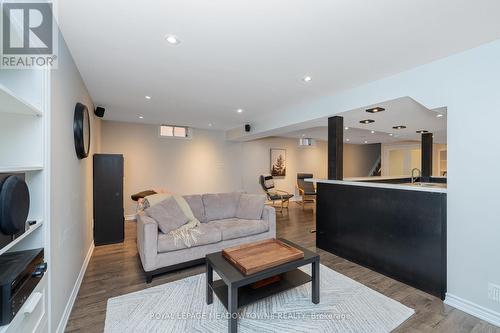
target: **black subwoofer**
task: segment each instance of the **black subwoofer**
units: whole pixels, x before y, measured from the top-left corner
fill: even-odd
[[[30,197],[28,187],[26,183],[22,177],[17,175],[0,176],[0,234],[2,242],[1,241],[0,247],[3,247],[8,240],[10,241],[21,234],[25,232],[26,224],[29,211],[30,201]]]

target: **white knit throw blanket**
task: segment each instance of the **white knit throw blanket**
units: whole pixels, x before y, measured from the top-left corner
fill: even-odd
[[[183,197],[179,195],[167,194],[160,193],[154,195],[148,196],[144,199],[148,201],[146,206],[150,207],[170,197],[174,198],[189,221],[185,224],[178,228],[168,233],[168,234],[173,236],[175,245],[177,245],[179,241],[182,241],[187,247],[191,247],[196,244],[198,240],[197,235],[203,234],[198,228],[201,224],[199,220],[195,217],[188,203]]]
[[[190,221],[177,229],[170,232],[168,234],[173,236],[175,245],[177,245],[180,240],[188,247],[192,247],[194,245],[196,245],[198,240],[197,236],[203,233],[197,228],[200,224],[200,220],[196,219]]]

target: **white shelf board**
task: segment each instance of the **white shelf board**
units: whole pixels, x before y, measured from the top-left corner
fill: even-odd
[[[33,105],[22,98],[18,96],[4,86],[0,84],[0,113],[23,114],[38,116],[42,116],[43,112],[38,108]]]
[[[28,230],[20,236],[10,243],[4,247],[0,249],[0,255],[6,252],[14,246],[19,243],[24,239],[26,238],[36,230],[43,224],[43,220],[37,220],[36,224],[29,226]]]
[[[43,170],[43,166],[20,166],[4,167],[0,166],[0,173],[15,173],[22,172],[39,171]]]

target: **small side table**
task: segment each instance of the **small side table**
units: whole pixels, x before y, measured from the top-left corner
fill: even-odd
[[[302,247],[284,239],[279,240],[301,250],[304,252],[304,258],[276,266],[254,274],[249,275],[245,275],[241,272],[222,256],[222,252],[218,252],[206,255],[206,300],[207,304],[212,304],[214,292],[226,308],[229,314],[228,333],[237,333],[238,308],[239,308],[275,294],[294,288],[312,281],[312,302],[316,304],[320,303],[320,256],[316,253]],[[281,280],[266,286],[256,289],[251,288],[250,284],[276,275],[281,275]],[[297,268],[308,264],[312,264],[312,276]],[[221,279],[213,282],[213,271],[216,271]]]

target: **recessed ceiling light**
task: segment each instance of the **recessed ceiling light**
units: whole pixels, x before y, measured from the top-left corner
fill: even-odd
[[[441,114],[437,114],[436,117],[439,118],[443,117],[445,115]]]
[[[143,119],[144,117],[141,115],[138,116],[139,119]]]
[[[309,76],[305,76],[303,79],[304,82],[310,82],[312,79],[313,78]]]
[[[391,133],[389,133],[389,136],[393,136],[393,134]]]
[[[350,128],[346,126],[344,129],[347,130]]]
[[[369,141],[364,141],[365,144],[369,143],[367,142]]]
[[[391,127],[394,129],[401,130],[399,129],[404,129],[407,127],[404,125],[399,125]]]
[[[213,124],[212,123],[208,123],[208,126],[211,127],[212,127]]]
[[[374,132],[372,129],[371,134],[375,134],[375,130]]]
[[[236,113],[242,113],[243,111],[244,110],[240,108],[240,109],[235,110],[238,112]]]
[[[151,100],[151,96],[147,95],[146,94],[145,99],[150,100]]]
[[[423,129],[419,130],[418,130],[415,132],[419,134],[428,133],[428,131]]]
[[[369,124],[375,122],[374,120],[370,119],[367,119],[359,121],[360,123],[365,124]]]
[[[348,138],[346,138],[346,141],[349,142],[351,140]]]
[[[175,36],[173,35],[167,35],[166,38],[167,42],[173,45],[176,45],[180,43],[179,39]]]
[[[307,134],[302,134],[302,137],[305,137],[306,135]]]
[[[380,112],[385,111],[385,108],[379,107],[373,107],[375,108],[366,109],[366,112],[371,113],[376,113]]]

